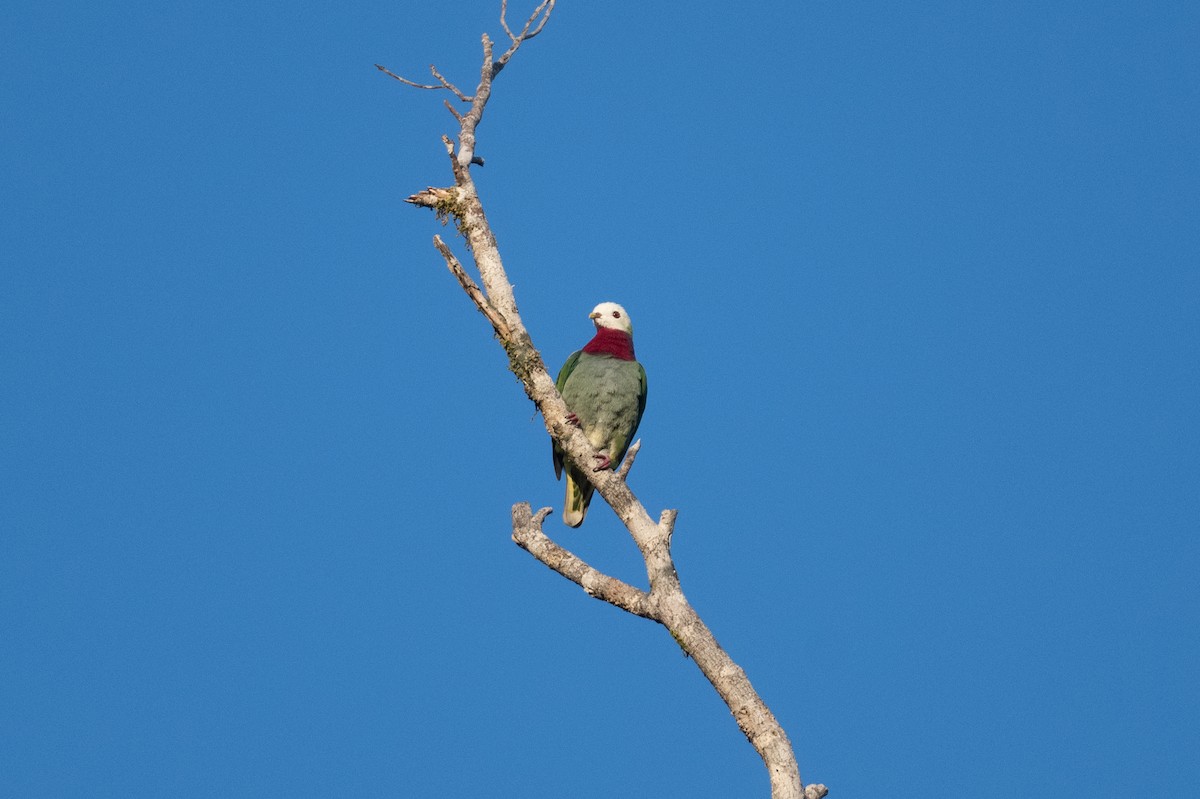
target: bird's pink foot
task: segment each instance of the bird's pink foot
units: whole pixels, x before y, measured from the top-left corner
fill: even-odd
[[[598,463],[594,469],[597,472],[610,468],[611,464],[611,459],[606,455],[602,454],[598,454],[592,457],[597,459]]]
[[[578,427],[582,426],[581,422],[575,413],[571,412],[566,417],[566,421],[573,426]]]

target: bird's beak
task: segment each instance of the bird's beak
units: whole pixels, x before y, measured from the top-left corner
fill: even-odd
[[[598,312],[591,312],[593,313],[589,314],[589,319],[594,320],[598,320],[601,316],[602,315]]]

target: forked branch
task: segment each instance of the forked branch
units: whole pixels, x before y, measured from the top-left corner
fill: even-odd
[[[380,64],[374,64],[377,69],[390,77],[410,87],[425,90],[436,90],[445,89],[450,91],[457,96],[461,102],[471,102],[473,98],[465,95],[462,91],[445,79],[438,71],[434,65],[430,65],[430,70],[434,77],[439,80],[439,85],[421,84],[410,80],[398,75]],[[453,113],[458,113],[451,109]]]
[[[684,595],[670,551],[677,511],[665,510],[655,522],[626,483],[641,442],[633,444],[618,472],[590,469],[598,454],[580,428],[567,421],[569,412],[518,313],[513,292],[471,174],[471,166],[482,162],[475,154],[475,134],[491,94],[493,81],[523,43],[543,32],[556,0],[542,0],[518,32],[508,26],[508,0],[501,0],[501,25],[511,44],[499,58],[493,58],[493,43],[485,33],[482,38],[483,61],[476,93],[468,97],[431,67],[438,85],[415,84],[378,65],[385,74],[416,89],[446,89],[471,107],[461,113],[447,103],[460,127],[456,143],[443,137],[454,181],[451,187],[427,189],[408,198],[409,203],[432,209],[443,222],[453,221],[470,252],[480,279],[477,283],[439,235],[433,243],[463,290],[489,322],[508,355],[509,365],[542,415],[547,430],[572,465],[591,482],[626,527],[644,559],[650,590],[646,591],[600,572],[549,538],[541,528],[550,511],[549,507],[534,513],[528,503],[517,503],[512,510],[512,539],[542,563],[578,585],[590,595],[638,616],[651,619],[665,626],[685,653],[692,658],[726,703],[743,733],[761,756],[769,773],[772,799],[820,799],[828,793],[824,785],[802,786],[793,750],[782,727],[753,688],[743,670],[724,651]]]

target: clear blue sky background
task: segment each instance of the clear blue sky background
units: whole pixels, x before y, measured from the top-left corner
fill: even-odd
[[[688,595],[791,733],[806,780],[827,782],[838,797],[1185,796],[1194,791],[1200,708],[1200,144],[1200,8],[1194,2],[645,4],[565,2],[501,78],[481,130],[479,183],[533,338],[554,367],[589,338],[588,310],[609,298],[629,308],[652,386],[633,485],[650,509],[681,508],[674,549]],[[10,3],[0,15],[0,358],[0,795],[18,797],[766,796],[766,772],[711,688],[660,627],[590,599],[510,543],[511,503],[562,506],[545,434],[486,327],[428,242],[442,228],[402,197],[450,180],[439,136],[455,129],[437,94],[406,89],[374,70],[374,61],[420,80],[430,62],[472,88],[483,30],[498,34],[498,2],[62,3]],[[643,584],[640,559],[608,508],[598,505],[578,532],[552,519],[547,531],[598,567]]]

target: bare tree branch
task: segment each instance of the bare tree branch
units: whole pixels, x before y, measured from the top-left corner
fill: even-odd
[[[461,113],[456,109],[453,106],[448,100],[443,100],[443,103],[446,108],[455,118],[460,124],[460,126],[463,121],[463,117]]]
[[[497,335],[503,338],[511,335],[511,331],[506,320],[500,315],[483,294],[481,290],[471,277],[466,273],[461,264],[441,238],[442,237],[434,235],[434,244],[446,261],[448,267],[468,295],[475,303],[477,307],[492,324]]]
[[[502,0],[501,7],[500,22],[505,32],[513,42],[517,42],[517,36],[513,34],[507,23],[506,17],[507,13],[507,0]]]
[[[508,356],[509,366],[541,413],[547,430],[568,461],[593,485],[626,527],[644,559],[649,585],[648,592],[598,571],[545,535],[542,528],[550,508],[533,513],[528,503],[517,503],[512,510],[512,539],[542,563],[583,588],[589,594],[635,615],[651,619],[665,626],[685,653],[692,658],[727,704],[738,725],[764,761],[770,778],[772,799],[820,799],[828,793],[824,785],[803,786],[790,740],[741,669],[726,653],[683,594],[670,549],[678,511],[664,509],[656,523],[626,483],[641,442],[634,443],[619,471],[590,469],[598,454],[579,427],[568,422],[569,412],[518,313],[514,294],[469,168],[483,161],[475,155],[476,132],[491,94],[493,80],[521,45],[544,30],[556,0],[542,0],[517,34],[507,24],[507,0],[501,0],[501,25],[512,44],[498,59],[493,58],[493,43],[486,33],[482,37],[483,61],[475,95],[467,97],[434,70],[441,86],[416,85],[376,64],[380,70],[401,82],[422,89],[449,89],[471,106],[464,114],[451,110],[460,124],[456,144],[443,136],[455,183],[449,188],[429,188],[406,199],[409,203],[432,209],[443,223],[452,220],[468,247],[480,279],[477,283],[438,235],[433,243],[463,290],[491,324]]]
[[[554,8],[556,0],[544,0],[537,7],[527,20],[520,34],[514,35],[506,22],[507,0],[502,0],[501,13],[501,24],[512,42],[509,48],[497,61],[494,67],[493,77],[500,72],[519,48],[522,43],[538,35],[545,26]],[[536,28],[529,31],[534,22],[538,20]]]
[[[445,79],[432,63],[430,66],[431,74],[438,79],[442,87],[454,93],[459,100],[465,103],[472,102],[473,98],[466,95],[454,85]]]
[[[408,86],[419,89],[428,90],[438,90],[446,88],[440,85],[434,85],[420,84],[398,75],[387,68],[379,64],[373,65],[380,71],[392,78]]]
[[[529,503],[519,503],[513,507],[513,541],[552,569],[583,588],[589,595],[610,603],[634,615],[649,618],[655,618],[649,594],[617,579],[599,572],[577,556],[554,542],[542,532],[542,523],[553,509],[545,508],[532,515]]]
[[[451,92],[461,101],[467,103],[472,102],[474,98],[465,94],[457,87],[443,77],[434,65],[430,65],[431,72],[438,80],[440,85],[420,84],[398,75],[380,64],[374,64],[377,69],[392,78],[410,87],[425,90],[447,90]],[[463,121],[463,115],[448,101],[444,101],[444,105],[461,125]],[[476,162],[482,164],[482,158]]]

